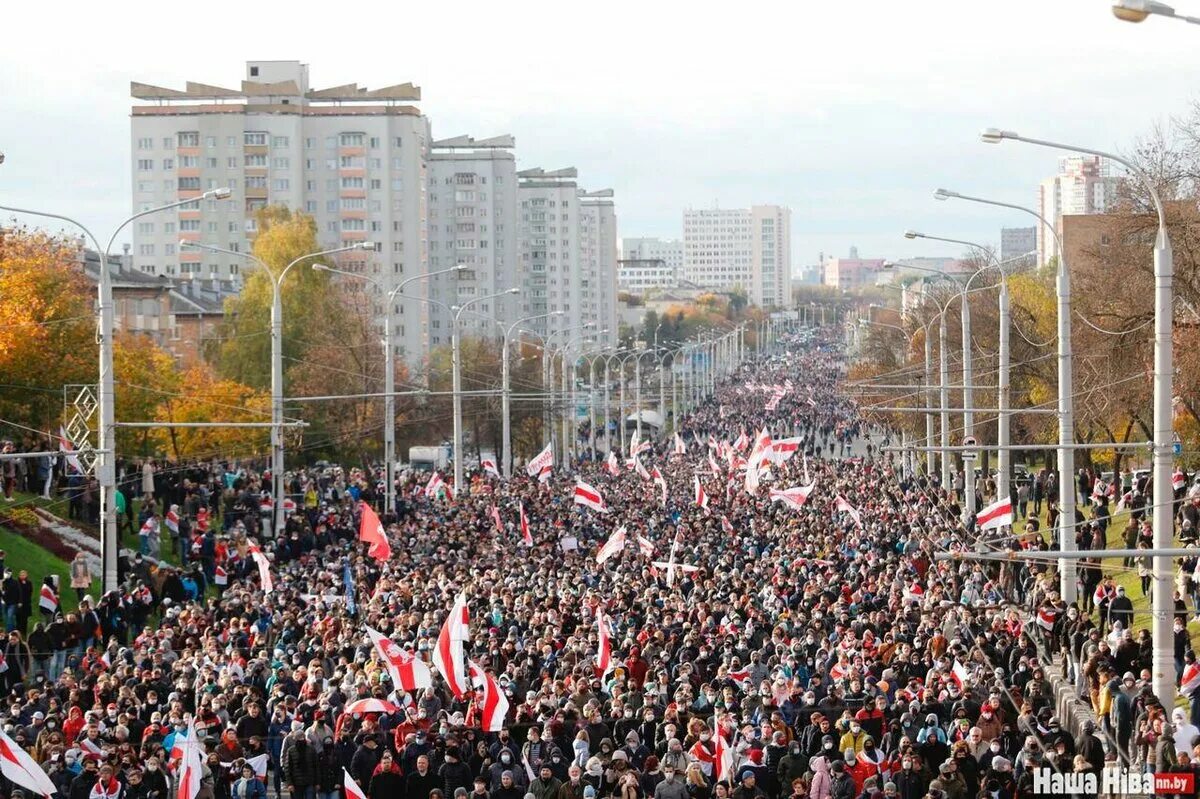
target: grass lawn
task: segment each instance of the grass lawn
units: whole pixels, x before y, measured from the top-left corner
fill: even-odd
[[[0,546],[7,554],[5,565],[16,573],[23,569],[29,573],[30,579],[35,585],[35,604],[37,598],[36,591],[47,574],[59,574],[60,594],[60,605],[64,611],[76,610],[78,604],[74,590],[69,587],[69,564],[31,541],[4,528],[0,528]],[[90,594],[94,597],[99,597],[100,581],[94,580]],[[35,606],[34,620],[41,618]]]

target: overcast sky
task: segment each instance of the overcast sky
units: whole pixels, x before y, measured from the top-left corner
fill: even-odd
[[[129,81],[182,88],[186,79],[237,88],[247,59],[297,59],[308,63],[314,89],[354,82],[373,88],[410,81],[420,86],[435,136],[515,134],[519,168],[577,166],[583,187],[615,189],[620,235],[680,236],[683,208],[778,203],[792,207],[795,266],[858,246],[861,256],[957,255],[957,249],[901,239],[903,229],[997,243],[999,227],[1026,221],[969,204],[934,202],[930,193],[938,186],[1029,205],[1038,181],[1054,172],[1057,153],[1028,145],[979,143],[978,130],[990,126],[1103,148],[1124,148],[1154,123],[1185,112],[1200,87],[1200,27],[1155,17],[1137,26],[1114,20],[1107,0],[966,0],[791,2],[555,2],[360,3],[347,6],[210,1],[197,5],[72,3],[11,2],[0,15],[7,34],[0,58],[0,204],[47,209],[75,216],[103,237],[130,211]],[[1178,0],[1180,13],[1200,14],[1200,0]]]

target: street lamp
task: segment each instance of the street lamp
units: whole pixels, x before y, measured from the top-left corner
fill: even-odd
[[[113,365],[114,327],[114,304],[112,294],[112,279],[108,267],[108,254],[121,230],[141,217],[208,199],[228,199],[231,195],[230,188],[217,188],[205,192],[197,197],[180,200],[134,214],[120,223],[114,231],[105,249],[101,249],[94,234],[80,222],[60,214],[0,205],[1,210],[61,220],[81,229],[96,249],[99,261],[98,292],[99,334],[98,349],[99,353],[97,410],[100,418],[97,440],[96,476],[100,494],[101,516],[101,547],[102,589],[106,592],[116,588],[118,583],[117,559],[119,547],[119,534],[116,515],[115,400]]]
[[[512,461],[511,444],[511,421],[510,417],[511,407],[510,373],[509,352],[509,341],[512,334],[521,324],[539,319],[565,315],[565,311],[553,311],[548,313],[524,317],[514,322],[505,329],[502,327],[503,336],[502,350],[502,446],[503,475],[506,479],[511,477],[511,465]]]
[[[519,289],[515,287],[504,291],[472,298],[457,306],[452,306],[453,316],[451,321],[452,349],[453,448],[454,452],[454,491],[458,494],[463,488],[463,464],[464,458],[462,436],[461,358],[458,325],[462,313],[472,304],[519,293]]]
[[[283,280],[292,267],[307,259],[351,251],[364,250],[375,251],[374,242],[358,242],[350,246],[328,249],[300,256],[288,263],[277,275],[260,259],[250,254],[183,239],[180,243],[181,249],[194,248],[243,258],[252,261],[261,267],[272,283],[272,302],[270,322],[272,371],[271,380],[271,422],[272,475],[275,521],[274,527],[277,537],[284,529],[286,520],[284,511],[285,491],[284,477],[283,396],[282,335],[282,313],[281,288]]]
[[[1122,165],[1140,182],[1152,197],[1158,219],[1158,229],[1153,252],[1155,285],[1155,312],[1153,446],[1153,548],[1166,549],[1172,545],[1174,532],[1172,472],[1173,458],[1173,356],[1172,345],[1173,323],[1173,257],[1162,200],[1152,180],[1128,159],[1106,152],[1078,146],[1024,137],[1012,131],[988,128],[980,136],[985,143],[998,143],[1006,139],[1106,158]],[[1153,674],[1154,692],[1165,707],[1173,707],[1175,695],[1173,636],[1173,564],[1170,556],[1156,555],[1153,559],[1154,577],[1152,599],[1153,631]]]
[[[1120,20],[1132,23],[1140,23],[1152,15],[1161,16],[1177,19],[1187,23],[1200,24],[1200,18],[1177,14],[1174,8],[1163,3],[1152,0],[1118,0],[1112,7],[1113,15]]]
[[[467,269],[463,264],[448,268],[411,277],[402,281],[388,292],[388,306],[384,317],[385,393],[384,451],[386,483],[385,512],[392,515],[395,510],[395,378],[391,319],[394,300],[405,286],[415,281]],[[312,269],[338,274],[370,283],[382,292],[384,287],[378,280],[365,275],[332,267],[319,263],[313,263]]]
[[[1055,224],[1050,223],[1041,213],[1030,208],[1009,203],[961,194],[955,191],[940,188],[935,191],[936,200],[957,199],[1020,211],[1036,218],[1054,239],[1057,258],[1056,269],[1058,407],[1059,443],[1058,457],[1059,481],[1059,551],[1070,551],[1074,549],[1074,513],[1069,516],[1061,510],[1075,507],[1073,401],[1072,324],[1071,317],[1070,278],[1060,235]],[[1065,601],[1074,601],[1076,592],[1075,577],[1077,569],[1075,560],[1063,560],[1060,564],[1060,592]]]

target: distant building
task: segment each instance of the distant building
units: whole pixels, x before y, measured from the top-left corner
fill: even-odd
[[[1010,261],[1010,267],[1021,267],[1024,263],[1011,260],[1029,254],[1028,261],[1031,265],[1036,260],[1037,240],[1037,230],[1036,226],[1016,228],[1001,228],[1000,261]]]
[[[1103,214],[1110,210],[1115,202],[1119,179],[1111,175],[1108,163],[1102,158],[1095,156],[1074,155],[1060,158],[1058,162],[1058,174],[1039,183],[1037,208],[1042,217],[1060,229],[1063,215],[1084,215]],[[1037,226],[1037,239],[1038,263],[1045,264],[1054,253],[1053,234],[1040,222]]]
[[[703,287],[714,289],[742,289],[752,305],[781,308],[791,305],[791,209],[775,205],[762,205],[744,209],[689,209],[684,212],[684,279]]]
[[[678,276],[682,276],[684,263],[684,248],[682,240],[676,239],[663,239],[652,237],[630,237],[621,239],[621,260],[660,260]]]
[[[883,269],[884,259],[839,258],[835,257],[827,260],[824,267],[824,285],[843,291],[851,291],[874,285]]]
[[[642,293],[648,290],[670,288],[679,284],[679,273],[664,260],[648,258],[646,259],[623,259],[619,261],[618,280],[618,290],[636,293]]]

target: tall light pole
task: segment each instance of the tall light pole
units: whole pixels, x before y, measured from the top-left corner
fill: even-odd
[[[102,589],[106,592],[118,587],[118,568],[119,534],[116,515],[115,400],[113,364],[114,332],[114,303],[112,295],[112,279],[108,266],[108,254],[121,230],[138,218],[208,199],[227,199],[232,195],[229,188],[220,188],[207,191],[197,197],[180,200],[137,213],[122,221],[113,232],[106,248],[101,249],[97,239],[87,227],[70,217],[48,212],[0,205],[1,210],[59,220],[76,226],[90,239],[97,252],[99,263],[98,286],[99,350],[97,410],[100,418],[97,440],[96,476],[100,494],[101,516],[101,547]]]
[[[584,333],[567,339],[558,350],[559,355],[562,404],[562,410],[560,414],[563,464],[568,466],[574,449],[574,426],[573,422],[574,408],[574,376],[575,360],[571,361],[570,371],[568,371],[568,355],[571,347],[578,343],[589,343],[594,340],[587,338],[592,335],[602,336],[608,333],[608,327],[597,331]]]
[[[1172,471],[1173,457],[1173,355],[1172,346],[1173,324],[1173,257],[1162,200],[1152,179],[1128,159],[1106,152],[1078,146],[1024,137],[1014,132],[990,128],[983,132],[982,138],[985,143],[998,143],[1006,139],[1105,158],[1122,165],[1141,183],[1151,196],[1158,218],[1158,229],[1153,252],[1155,285],[1155,310],[1153,448],[1153,532],[1155,549],[1168,549],[1174,536]],[[1173,707],[1175,695],[1175,684],[1173,638],[1173,562],[1169,556],[1156,555],[1153,559],[1153,583],[1152,602],[1154,650],[1152,667],[1154,690],[1164,707]]]
[[[1074,550],[1074,513],[1066,514],[1064,509],[1075,507],[1073,400],[1072,322],[1071,317],[1070,278],[1060,235],[1056,226],[1035,210],[1019,205],[967,195],[940,188],[935,191],[935,198],[942,200],[952,198],[1020,211],[1036,218],[1054,239],[1057,258],[1056,269],[1058,417],[1059,434],[1058,467],[1060,478],[1058,487],[1059,495],[1058,538],[1061,552]],[[1074,601],[1076,590],[1075,578],[1077,566],[1075,559],[1060,560],[1060,593],[1066,601]]]
[[[305,260],[343,252],[363,250],[375,251],[375,244],[371,242],[359,242],[350,246],[329,249],[303,255],[289,262],[277,275],[261,260],[251,254],[217,247],[193,241],[180,242],[181,247],[194,248],[244,258],[258,264],[272,282],[272,303],[270,316],[272,421],[271,434],[273,495],[274,499],[274,527],[277,537],[284,529],[286,520],[284,510],[285,491],[284,476],[285,465],[284,452],[283,419],[282,310],[281,292],[282,282],[290,269]]]
[[[463,490],[463,462],[465,458],[463,449],[462,432],[461,354],[460,349],[459,322],[462,314],[472,304],[519,293],[519,288],[511,288],[504,291],[472,298],[452,308],[453,314],[451,321],[452,351],[453,446],[454,450],[454,490],[456,494]]]
[[[564,315],[565,311],[554,311],[548,313],[525,317],[517,320],[503,330],[502,353],[502,464],[503,475],[506,479],[511,477],[512,456],[511,445],[511,403],[509,343],[513,332],[518,330],[519,326],[530,321]]]
[[[385,375],[384,444],[385,476],[386,483],[385,512],[392,515],[395,511],[395,378],[394,361],[395,355],[392,340],[391,318],[394,301],[404,287],[416,281],[467,269],[463,264],[445,269],[414,276],[404,280],[387,292],[388,310],[384,317],[384,335],[383,340]],[[382,283],[368,276],[314,262],[312,269],[338,274],[370,283],[383,292]]]
[[[1195,17],[1178,14],[1173,7],[1154,0],[1118,0],[1112,7],[1112,11],[1115,17],[1120,20],[1133,23],[1140,23],[1152,15],[1173,18],[1187,23],[1200,25],[1200,17]]]

